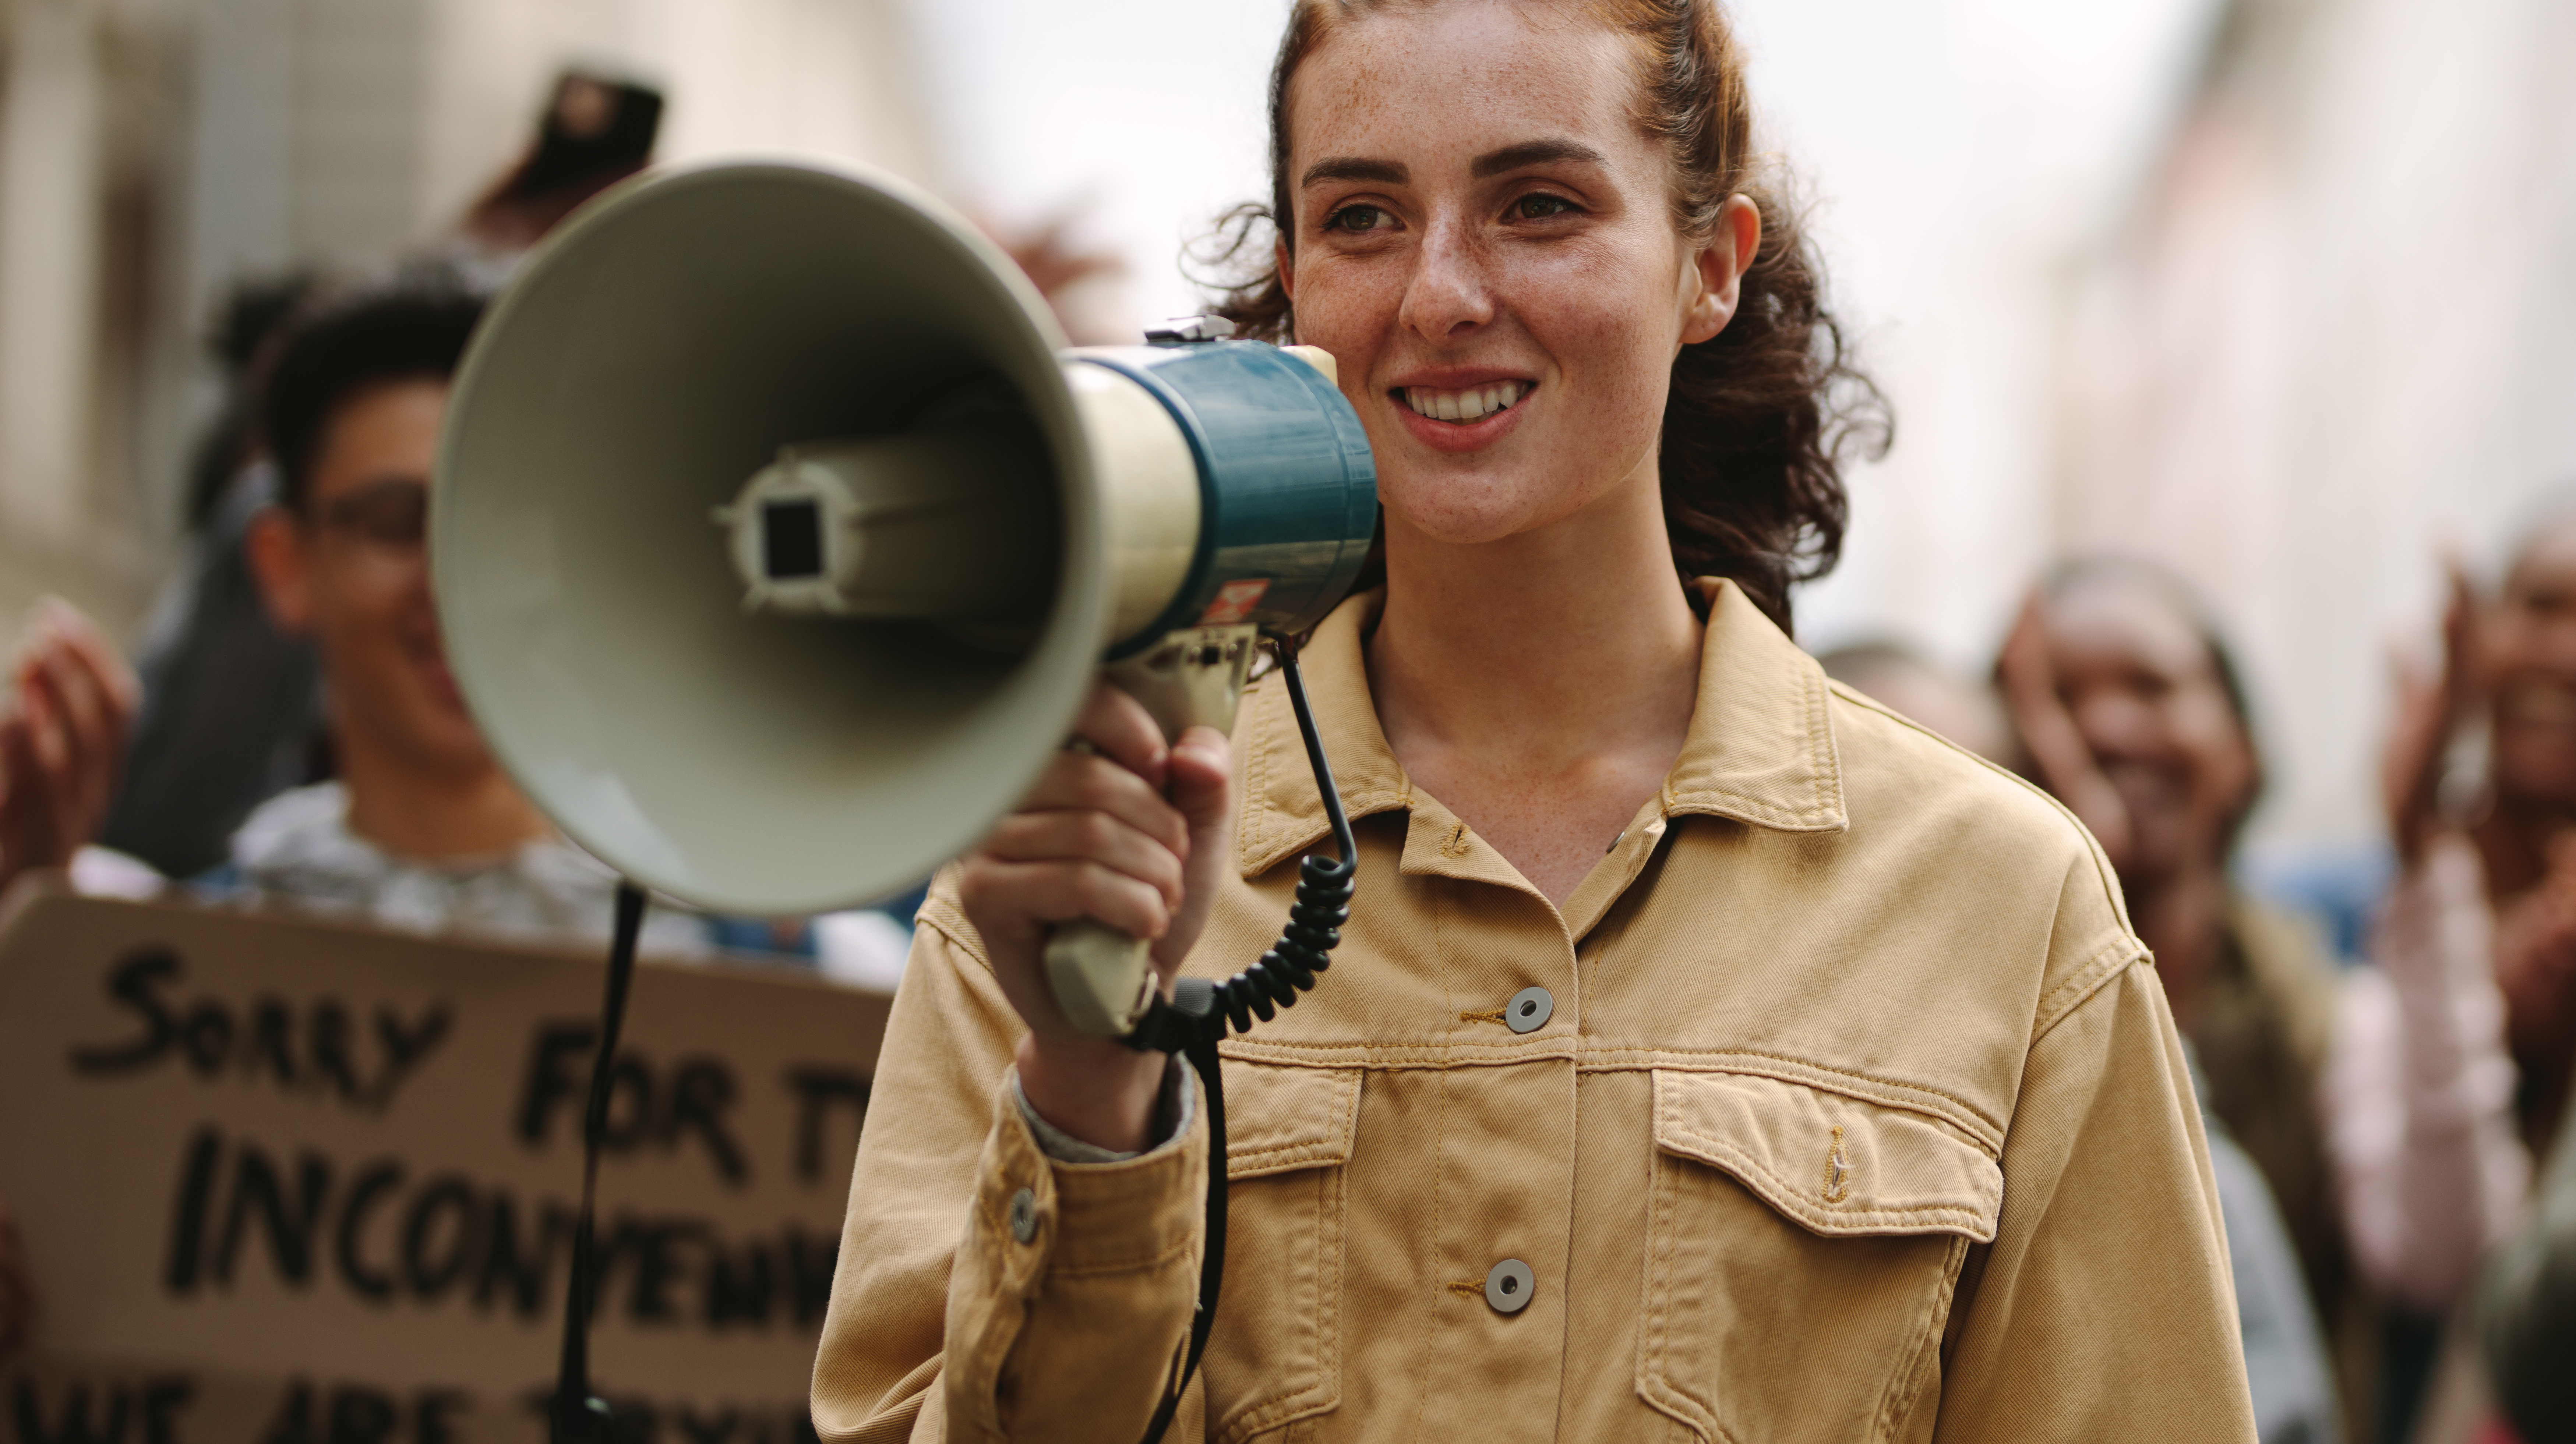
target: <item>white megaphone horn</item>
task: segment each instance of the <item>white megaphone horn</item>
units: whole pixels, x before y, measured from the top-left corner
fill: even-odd
[[[1353,584],[1376,528],[1374,472],[1361,422],[1332,382],[1330,359],[1181,328],[1146,346],[1066,350],[1049,310],[1005,255],[942,205],[898,181],[801,165],[755,164],[680,171],[635,182],[596,201],[541,246],[483,324],[458,379],[432,500],[432,569],[451,668],[498,759],[564,832],[636,882],[719,912],[784,916],[859,904],[899,891],[970,845],[1020,798],[1059,749],[1103,663],[1173,731],[1194,720],[1228,727],[1257,636],[1310,629]],[[1050,980],[1076,1026],[1107,1036],[1128,1032],[1152,996],[1141,943],[1076,926],[1049,945]]]

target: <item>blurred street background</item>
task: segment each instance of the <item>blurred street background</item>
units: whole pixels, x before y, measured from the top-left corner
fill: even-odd
[[[2576,6],[2517,0],[1738,0],[1768,140],[1812,204],[1840,303],[1897,409],[1896,447],[1857,478],[1847,560],[1798,602],[1807,646],[1892,637],[1981,672],[2035,574],[2053,557],[2112,546],[2164,560],[2212,597],[2251,674],[2271,781],[2251,838],[2256,864],[2376,845],[2372,759],[2387,718],[2391,647],[2430,647],[2444,548],[2487,563],[2516,521],[2576,466],[2576,91]],[[519,154],[566,67],[644,82],[666,95],[658,162],[795,151],[874,163],[929,186],[1007,238],[1059,229],[1057,251],[1119,260],[1058,298],[1079,340],[1132,338],[1145,321],[1200,308],[1181,257],[1223,207],[1264,192],[1263,99],[1280,0],[991,0],[975,7],[908,0],[7,0],[0,33],[0,618],[58,591],[133,639],[181,548],[191,449],[219,396],[209,328],[243,279],[385,259],[445,234]]]

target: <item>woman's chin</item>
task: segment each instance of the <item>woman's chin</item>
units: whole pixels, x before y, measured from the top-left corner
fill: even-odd
[[[1408,528],[1424,540],[1446,546],[1476,546],[1502,541],[1531,529],[1535,520],[1528,507],[1506,504],[1475,506],[1401,507],[1391,499],[1387,504],[1391,514],[1400,515]]]
[[[1381,478],[1380,496],[1390,516],[1426,540],[1453,546],[1476,546],[1504,541],[1544,529],[1584,509],[1591,496],[1565,494],[1565,488],[1523,478],[1452,473],[1409,484],[1404,478]]]

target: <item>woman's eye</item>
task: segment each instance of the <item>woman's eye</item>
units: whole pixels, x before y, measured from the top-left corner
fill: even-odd
[[[1538,193],[1522,197],[1514,203],[1512,212],[1515,219],[1538,220],[1573,211],[1577,208],[1565,198],[1550,194]]]
[[[1344,207],[1334,212],[1326,221],[1326,229],[1352,233],[1366,233],[1382,228],[1388,219],[1383,209],[1372,205],[1361,204]]]

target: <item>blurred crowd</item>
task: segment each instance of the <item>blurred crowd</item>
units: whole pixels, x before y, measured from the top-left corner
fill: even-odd
[[[2236,843],[2265,785],[2254,698],[2209,608],[2173,575],[2133,557],[2070,558],[2035,584],[1988,675],[1962,678],[1893,642],[1846,647],[1822,659],[1842,682],[2046,790],[2089,828],[2156,963],[2198,1085],[2233,1258],[2249,1370],[2264,1440],[2576,1439],[2576,683],[2576,499],[2531,521],[2500,576],[2456,575],[2438,665],[2401,673],[2387,725],[2381,799],[2397,870],[2351,931],[2360,957],[2326,941],[2331,924],[2258,897],[2243,884]],[[616,879],[533,809],[483,744],[442,656],[424,547],[429,480],[453,376],[484,307],[520,255],[582,201],[648,163],[662,102],[650,89],[573,73],[563,78],[529,150],[446,235],[381,275],[268,277],[237,289],[210,336],[227,393],[193,460],[189,553],[132,660],[69,606],[49,602],[23,628],[0,717],[0,884],[50,868],[90,891],[311,908],[400,928],[541,941],[605,940]],[[812,920],[729,919],[658,907],[644,946],[667,955],[751,954],[887,987],[902,966],[911,902]],[[1049,293],[1099,269],[1050,230],[1014,249]],[[0,1352],[27,1316],[16,1243],[0,1218]]]
[[[2438,666],[2401,670],[2386,738],[2382,799],[2397,871],[2362,919],[2360,958],[2339,958],[2327,941],[2334,919],[2306,916],[2254,895],[2241,881],[2236,842],[2264,784],[2250,689],[2209,609],[2175,575],[2144,560],[2110,555],[2070,559],[2036,583],[1987,678],[1960,678],[1895,644],[1850,646],[1823,657],[1829,673],[2049,791],[2093,833],[2155,962],[2198,1086],[2237,1284],[2244,1343],[2263,1439],[2576,1439],[2576,1140],[2568,1104],[2576,1041],[2576,498],[2531,522],[2503,574],[2484,587],[2455,571]]]

